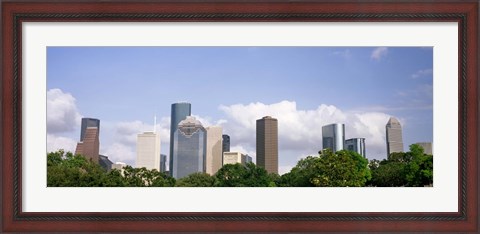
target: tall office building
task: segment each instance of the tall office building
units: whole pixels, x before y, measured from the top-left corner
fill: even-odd
[[[430,142],[418,142],[414,144],[420,145],[424,150],[424,153],[430,155],[432,155],[432,143]]]
[[[354,138],[350,139],[347,139],[345,142],[345,146],[346,150],[353,151],[359,154],[365,158],[367,158],[366,157],[365,138]]]
[[[230,136],[226,134],[223,134],[222,137],[222,152],[230,152]]]
[[[182,178],[196,172],[206,172],[206,152],[207,134],[205,129],[202,125],[200,121],[196,120],[195,117],[187,116],[185,120],[183,120],[178,124],[178,128],[175,132],[173,138],[173,161],[170,171],[173,177],[177,179]]]
[[[96,163],[99,163],[99,131],[97,127],[86,127],[84,134],[83,140],[78,143],[74,154],[78,154],[82,155],[89,160],[90,160]]]
[[[164,154],[160,154],[160,172],[164,172],[168,171],[166,170],[166,166],[167,156]]]
[[[218,126],[205,127],[207,135],[206,162],[206,173],[212,175],[216,173],[222,166],[222,160],[223,162],[222,155],[223,155],[222,148],[222,127]]]
[[[170,137],[170,142],[169,169],[170,173],[172,173],[173,163],[174,162],[173,157],[173,151],[174,147],[173,143],[174,135],[178,127],[178,124],[187,117],[191,115],[191,103],[181,102],[179,103],[175,103],[171,105],[171,116]]]
[[[322,127],[322,137],[323,149],[325,149],[329,148],[334,152],[336,152],[344,149],[345,137],[345,124],[336,123],[334,124],[326,125]]]
[[[387,156],[388,158],[390,154],[394,152],[403,152],[403,150],[402,128],[399,121],[395,118],[391,117],[387,123],[386,126],[386,136],[387,152]]]
[[[137,135],[137,147],[136,168],[140,168],[144,167],[149,170],[155,169],[160,172],[160,135],[153,131],[154,132],[148,131],[150,132],[145,132]]]
[[[278,121],[270,116],[266,116],[256,121],[256,159],[257,165],[267,170],[268,173],[274,173],[278,174]]]
[[[100,128],[100,121],[99,119],[91,118],[82,118],[81,123],[80,141],[83,141],[86,131],[87,127],[97,127],[98,131],[98,135],[99,134]]]

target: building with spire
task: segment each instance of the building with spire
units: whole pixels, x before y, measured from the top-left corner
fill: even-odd
[[[157,135],[156,128],[156,115],[154,118],[154,127],[153,131],[148,131],[137,135],[137,147],[136,168],[140,168],[144,167],[149,170],[155,169],[160,172],[160,137],[158,133]]]
[[[402,128],[400,122],[394,117],[390,117],[386,125],[386,135],[387,155],[387,159],[391,153],[396,152],[403,152],[404,150],[402,132]]]

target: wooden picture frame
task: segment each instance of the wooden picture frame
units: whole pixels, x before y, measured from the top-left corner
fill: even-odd
[[[337,2],[331,1],[252,1],[244,2],[222,1],[183,1],[174,3],[166,1],[53,1],[16,1],[9,0],[1,2],[2,22],[1,136],[2,232],[40,231],[45,232],[84,231],[89,232],[146,231],[209,231],[303,232],[336,231],[396,231],[437,232],[441,231],[478,233],[478,174],[479,120],[478,21],[479,1],[384,1]],[[360,22],[457,22],[459,26],[458,65],[459,102],[458,177],[458,212],[434,213],[411,212],[407,213],[395,212],[361,213],[284,212],[280,213],[258,212],[234,213],[199,212],[177,213],[101,213],[74,213],[22,212],[22,26],[22,22],[40,22],[91,22],[198,21],[213,22],[217,21],[234,22],[270,21],[289,22],[301,21]]]

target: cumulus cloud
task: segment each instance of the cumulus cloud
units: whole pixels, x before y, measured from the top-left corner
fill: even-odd
[[[129,164],[127,165],[135,166],[135,162],[136,154],[135,149],[130,146],[118,143],[114,143],[107,146],[106,147],[104,151],[103,149],[103,154],[108,156],[111,161],[115,163],[116,162],[123,162]]]
[[[371,55],[371,59],[378,60],[376,61],[380,60],[387,55],[388,51],[388,48],[386,47],[377,47],[379,48],[375,48],[372,52]]]
[[[416,79],[421,77],[425,77],[427,76],[432,77],[430,76],[433,72],[433,70],[431,69],[422,69],[424,70],[419,70],[417,71],[413,74],[411,76],[412,79]]]
[[[101,143],[101,147],[100,152],[103,154],[108,156],[111,161],[121,161],[133,166],[135,165],[137,135],[146,131],[154,131],[153,121],[151,124],[136,120],[135,121],[121,122],[117,122],[104,124],[104,130],[102,134],[105,136],[106,141]],[[164,117],[159,120],[157,120],[156,131],[160,136],[161,146],[162,148],[168,146],[170,135],[170,117]]]
[[[80,125],[81,117],[75,103],[76,101],[74,97],[70,93],[66,93],[59,89],[51,89],[47,91],[47,133],[55,133],[66,132],[71,131],[75,129]]]
[[[282,101],[274,104],[252,103],[246,105],[240,104],[228,106],[220,106],[220,108],[227,116],[226,122],[222,124],[224,128],[224,133],[231,135],[231,141],[243,146],[245,150],[255,149],[256,130],[256,120],[268,115],[278,119],[279,143],[279,150],[282,151],[296,152],[310,154],[316,154],[322,147],[322,126],[333,123],[344,123],[346,126],[346,138],[360,137],[366,138],[367,156],[379,158],[385,157],[385,125],[390,116],[384,113],[378,112],[361,112],[363,113],[343,111],[334,106],[323,104],[312,110],[298,110],[294,101]],[[297,161],[298,154],[293,160]]]
[[[53,134],[47,134],[47,152],[52,152],[57,151],[61,149],[65,151],[66,152],[70,152],[75,153],[76,146],[77,142],[74,140],[70,138],[66,137],[57,136]]]

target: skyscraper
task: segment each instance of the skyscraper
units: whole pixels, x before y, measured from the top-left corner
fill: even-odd
[[[346,150],[353,151],[359,154],[365,158],[367,158],[366,157],[365,138],[353,138],[345,141],[345,146]]]
[[[278,121],[270,116],[266,116],[261,119],[256,120],[256,164],[261,167],[266,169],[270,173],[274,173],[278,174]]]
[[[170,148],[169,163],[169,167],[170,173],[172,173],[173,163],[173,150],[174,146],[173,144],[174,134],[178,128],[178,124],[187,117],[191,115],[191,103],[181,102],[179,103],[175,103],[171,105],[171,116],[170,137]]]
[[[391,117],[387,123],[386,126],[386,136],[387,152],[387,156],[388,158],[390,154],[394,152],[403,152],[402,128],[399,121],[395,118]]]
[[[222,155],[223,155],[222,150],[222,127],[218,126],[205,127],[207,135],[206,162],[206,173],[212,175],[216,173],[222,166],[222,160],[223,162]]]
[[[223,134],[222,137],[222,152],[230,152],[230,136],[225,134]]]
[[[167,156],[164,154],[160,154],[160,172],[166,172],[166,164],[167,158],[166,160]]]
[[[137,147],[136,168],[140,168],[144,167],[149,170],[155,169],[160,172],[160,138],[159,134],[149,131],[151,132],[145,132],[137,135]]]
[[[100,128],[100,121],[99,119],[91,118],[82,118],[81,123],[80,141],[83,141],[86,131],[86,128],[89,127],[97,127],[98,131],[98,135],[99,134]]]
[[[325,149],[329,148],[334,152],[336,152],[344,149],[345,137],[345,124],[336,123],[334,124],[326,125],[322,127],[322,137],[323,149]]]
[[[178,128],[175,132],[173,138],[173,161],[172,166],[170,169],[173,177],[177,179],[184,177],[196,172],[206,172],[206,152],[207,134],[205,129],[200,122],[191,116],[187,116],[185,120],[183,120],[178,124]]]
[[[86,127],[83,140],[78,143],[74,154],[78,154],[82,155],[89,160],[91,160],[96,163],[99,163],[99,132],[97,127]]]

